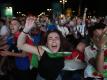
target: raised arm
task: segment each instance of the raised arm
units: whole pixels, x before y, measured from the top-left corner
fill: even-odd
[[[104,53],[105,49],[104,46],[106,42],[106,39],[102,38],[99,43],[100,45],[100,47],[98,48],[100,48],[98,52],[97,59],[97,70],[99,71],[103,71],[104,70],[103,66],[104,68]]]
[[[0,51],[0,55],[3,56],[7,56],[20,57],[24,57],[28,55],[24,52],[22,52],[18,53],[20,52],[17,53],[8,51],[4,50],[6,51]]]
[[[42,46],[35,47],[37,46],[32,46],[26,43],[26,37],[29,32],[34,26],[35,17],[28,17],[26,20],[25,28],[24,29],[22,33],[21,31],[21,35],[20,33],[17,44],[17,47],[26,52],[34,53],[35,54],[39,55],[39,56],[43,54],[44,51],[43,50],[41,47]],[[39,51],[38,52],[38,50],[39,50]],[[39,54],[39,52],[40,52],[40,53]]]
[[[87,8],[85,8],[83,16],[83,24],[85,24],[86,16]]]
[[[102,50],[98,53],[97,58],[97,66],[96,66],[98,71],[101,71],[99,72],[103,71],[104,67],[103,69],[104,63],[104,51]]]

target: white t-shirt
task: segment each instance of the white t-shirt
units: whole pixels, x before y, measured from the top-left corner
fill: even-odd
[[[0,36],[4,36],[8,34],[9,32],[9,30],[7,26],[5,25],[3,25],[0,30]]]
[[[72,60],[65,60],[64,62],[65,66],[64,66],[63,70],[67,70],[72,71],[77,70],[84,69],[86,65],[85,64],[85,63],[80,60],[76,58]]]
[[[57,25],[57,29],[60,31],[61,31],[62,34],[65,38],[67,34],[68,36],[69,32],[69,31],[67,27],[65,27]]]
[[[89,46],[85,48],[85,61],[87,62],[87,66],[84,72],[84,76],[85,78],[89,77],[96,78],[100,78],[98,77],[93,75],[93,69],[95,69],[88,61],[92,58],[96,58],[97,52],[97,48],[94,44],[93,48],[90,46]]]
[[[76,50],[73,50],[71,55],[66,57],[65,58],[64,65],[65,63],[63,70],[74,71],[74,70],[78,70],[85,69],[86,65],[86,63],[84,61],[84,53],[81,53]]]
[[[85,34],[85,24],[81,24],[83,25],[77,25],[76,27],[78,32],[80,32],[83,37]]]

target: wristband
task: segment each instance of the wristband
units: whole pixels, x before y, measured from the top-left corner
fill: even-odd
[[[23,33],[28,34],[30,34],[24,31],[22,31]]]
[[[97,49],[98,53],[100,53],[104,51],[104,49],[103,48],[98,50]]]

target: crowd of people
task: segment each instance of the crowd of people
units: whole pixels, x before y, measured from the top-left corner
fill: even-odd
[[[87,17],[87,8],[85,8],[83,16],[70,16],[62,15],[51,19],[46,15],[37,16],[33,15],[29,15],[25,17],[19,17],[13,18],[6,20],[1,18],[0,21],[0,80],[107,80],[107,27],[106,29],[107,21],[107,17]]]

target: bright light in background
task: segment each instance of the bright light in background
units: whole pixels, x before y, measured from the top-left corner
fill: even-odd
[[[62,14],[61,13],[60,18],[64,18],[64,14]]]
[[[76,11],[71,11],[74,13]]]
[[[22,16],[27,16],[24,14],[22,14]]]
[[[62,1],[59,2],[62,3]]]
[[[65,7],[65,5],[67,2],[67,0],[60,0],[60,3],[63,4],[63,11]]]
[[[19,14],[21,13],[20,11]]]
[[[53,9],[48,9],[46,10],[50,12],[52,10]]]
[[[10,17],[14,16],[13,15],[13,11],[12,7],[6,7],[5,10],[5,16]]]
[[[67,0],[60,0],[60,4],[61,2],[64,6],[66,2],[67,4]]]
[[[21,14],[23,12],[18,11],[20,12],[17,12],[17,14]]]

